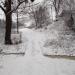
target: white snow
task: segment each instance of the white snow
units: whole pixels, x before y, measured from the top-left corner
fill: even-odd
[[[42,51],[43,47],[42,49],[43,44],[46,39],[46,35],[44,33],[29,29],[25,28],[24,29],[20,29],[20,32],[21,30],[23,37],[22,35],[23,44],[25,43],[28,45],[25,45],[26,49],[25,55],[24,56],[10,55],[4,56],[0,55],[0,75],[75,75],[75,59],[73,59],[73,60],[69,58],[70,59],[62,58],[54,58],[46,57],[42,55]],[[27,38],[27,40],[29,41],[25,42]]]
[[[66,58],[65,56],[64,58],[62,57],[58,58],[58,56],[52,57],[48,56],[44,56],[42,52],[43,52],[43,50],[47,51],[49,52],[47,53],[52,52],[52,55],[53,53],[53,49],[51,52],[50,46],[49,48],[45,48],[43,47],[46,41],[55,40],[58,38],[58,34],[57,34],[58,32],[53,30],[53,32],[51,29],[50,33],[48,30],[49,34],[46,33],[48,32],[42,32],[39,28],[39,31],[37,30],[25,28],[24,29],[20,29],[20,32],[22,32],[22,44],[18,45],[8,46],[3,45],[4,39],[3,40],[4,34],[3,35],[4,31],[2,31],[1,27],[0,30],[0,49],[3,48],[5,50],[9,49],[7,50],[11,52],[14,50],[14,53],[16,48],[18,52],[19,49],[26,53],[25,54],[24,56],[16,55],[4,55],[4,56],[0,54],[0,75],[75,75],[75,57],[71,58],[71,57]],[[42,1],[43,0],[36,0],[34,3]],[[55,21],[55,11],[53,14],[54,16],[52,16]],[[29,25],[28,26],[32,23],[28,22],[30,23],[25,25]],[[1,17],[3,17],[1,13],[0,17],[2,19]],[[62,53],[61,50],[60,52],[59,50],[61,56]],[[60,30],[60,25],[58,29]],[[58,26],[59,25],[55,26],[58,27]]]
[[[0,19],[5,19],[5,16],[2,10],[0,8]]]
[[[19,57],[13,56],[6,56],[3,58],[2,58],[4,63],[1,64],[3,65],[0,71],[0,74],[3,75],[75,75],[75,66],[74,68],[75,64],[75,61],[74,60],[60,59],[55,58],[57,59],[48,58],[43,56],[30,56],[32,55],[28,56],[24,55],[26,56]]]

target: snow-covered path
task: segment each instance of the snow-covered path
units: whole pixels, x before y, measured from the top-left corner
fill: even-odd
[[[0,75],[75,75],[75,60],[66,59],[60,58],[61,59],[55,58],[51,58],[43,56],[41,52],[42,50],[43,41],[45,41],[45,36],[42,32],[42,34],[37,32],[38,31],[34,32],[33,30],[29,29],[22,29],[19,31],[22,31],[23,36],[22,36],[24,44],[25,43],[27,43],[26,48],[26,54],[23,56],[16,56],[12,55],[4,56],[0,56]]]
[[[42,49],[41,47],[42,47],[45,40],[45,36],[46,38],[45,34],[39,32],[29,29],[26,28],[26,29],[19,30],[21,31],[23,36],[22,37],[22,38],[24,42],[27,38],[27,47],[26,48],[27,52],[26,50],[26,55],[38,55],[38,54],[42,55],[40,54]]]

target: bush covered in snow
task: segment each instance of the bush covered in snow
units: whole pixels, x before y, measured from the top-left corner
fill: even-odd
[[[11,35],[11,39],[13,44],[18,44],[22,42],[22,37],[21,39],[22,35],[21,33],[12,33]]]

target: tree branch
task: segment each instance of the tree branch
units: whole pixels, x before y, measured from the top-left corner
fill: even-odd
[[[0,4],[0,8],[4,11],[2,12],[6,13],[6,11]]]
[[[7,15],[11,13],[12,13],[17,10],[20,5],[26,1],[21,1],[23,2],[19,2],[17,6],[12,10],[7,13]]]
[[[8,14],[12,13],[17,10],[20,5],[26,1],[23,1],[19,3],[14,9],[9,12],[8,13]],[[35,4],[33,5],[27,6],[25,7],[30,7],[38,4],[41,2]]]

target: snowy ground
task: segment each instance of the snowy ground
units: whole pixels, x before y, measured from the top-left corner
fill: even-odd
[[[56,56],[54,57],[49,57],[43,56],[42,51],[43,50],[42,46],[43,46],[47,36],[42,31],[41,33],[39,29],[39,33],[37,29],[36,32],[33,28],[33,30],[25,28],[26,29],[21,29],[19,30],[23,33],[22,34],[23,47],[25,51],[25,55],[20,56],[22,55],[0,55],[0,75],[75,75],[75,66],[74,68],[75,64],[75,56],[73,59],[69,57],[67,58],[57,58]],[[24,45],[25,44],[27,45]]]
[[[63,32],[65,28],[66,28],[63,23],[65,23],[61,21],[57,21],[57,23],[54,23],[46,28],[40,29],[36,29],[38,30],[25,28],[20,29],[20,31],[22,34],[22,43],[18,45],[5,46],[3,43],[4,30],[0,29],[0,50],[4,51],[5,52],[14,53],[14,52],[18,53],[17,52],[21,53],[22,52],[26,54],[12,54],[8,55],[10,54],[4,55],[5,54],[0,54],[0,75],[75,75],[75,57],[61,56],[60,55],[64,55],[65,52],[65,55],[71,54],[72,52],[72,55],[75,55],[75,53],[74,46],[72,46],[73,48],[72,49],[74,50],[70,51],[68,50],[67,53],[64,49],[65,48],[69,49],[67,47],[69,46],[70,49],[71,45],[71,44],[75,45],[74,37],[71,35],[62,36],[63,38],[64,39],[61,41],[59,41],[58,40],[60,39],[58,39],[59,37],[59,33],[60,35],[62,30]],[[57,50],[58,47],[59,49],[61,44],[60,42],[62,42],[63,44],[61,45],[64,45],[64,48],[61,47],[62,48],[59,50]],[[69,45],[66,44],[67,40],[69,41]],[[44,52],[45,54],[46,55],[50,55],[52,56],[44,56]],[[54,43],[52,45],[51,42],[52,40]],[[52,50],[51,46],[55,48]],[[59,56],[57,56],[57,55],[59,52]],[[64,35],[64,31],[62,34]],[[58,45],[57,47],[57,43],[58,43],[59,43]],[[65,41],[63,43],[63,40]],[[57,42],[54,41],[57,41]],[[69,53],[68,52],[69,51]]]
[[[28,55],[30,53],[25,54],[27,55],[22,56],[11,56],[13,55],[9,56],[0,56],[0,75],[75,75],[75,66],[74,68],[75,64],[75,60],[62,59],[60,58],[61,59],[55,58],[51,58],[45,57],[41,55],[37,55],[39,54],[33,56],[32,54],[30,55]]]

